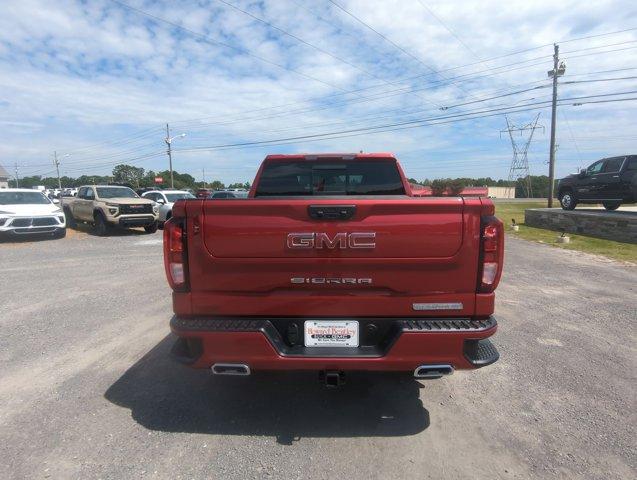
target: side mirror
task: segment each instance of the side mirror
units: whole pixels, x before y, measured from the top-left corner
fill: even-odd
[[[162,205],[164,205],[166,204],[165,200],[160,198],[161,199],[159,199],[155,202]]]
[[[580,171],[578,175],[579,178],[585,178],[587,173],[585,169],[584,169],[580,170]]]
[[[52,200],[53,204],[60,204],[60,200],[56,198],[55,198]]]

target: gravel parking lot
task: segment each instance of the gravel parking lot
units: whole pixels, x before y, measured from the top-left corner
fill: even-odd
[[[637,268],[596,257],[509,238],[505,274],[499,289],[496,313],[501,327],[494,340],[502,353],[499,363],[475,372],[460,372],[441,380],[420,383],[408,378],[366,374],[352,375],[343,389],[326,391],[311,374],[258,374],[249,378],[213,378],[205,371],[190,370],[169,360],[171,303],[161,258],[161,232],[149,236],[140,231],[103,238],[71,231],[66,239],[0,244],[2,263],[0,306],[0,478],[220,478],[341,478],[345,479],[426,478],[436,479],[537,478],[627,479],[636,477],[636,394]]]

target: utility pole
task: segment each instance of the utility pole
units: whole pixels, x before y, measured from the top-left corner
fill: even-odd
[[[60,163],[57,155],[57,151],[54,151],[54,161],[56,168],[57,175],[58,181],[58,186],[60,190],[62,189],[61,184],[61,182],[59,170],[59,165]]]
[[[169,127],[168,122],[166,125],[166,137],[165,141],[167,145],[167,153],[169,160],[170,179],[171,185],[171,189],[174,189],[174,182],[172,162],[171,145],[171,141]]]
[[[178,138],[185,137],[186,133],[183,133],[174,137],[170,137],[170,132],[168,122],[166,125],[166,135],[165,142],[167,145],[167,152],[169,160],[170,177],[171,185],[171,189],[174,189],[174,179],[172,163],[172,155],[171,146],[173,139]]]
[[[16,184],[16,188],[19,188],[19,179],[18,164],[19,163],[15,162],[15,174]]]
[[[548,204],[549,209],[553,207],[555,164],[555,153],[556,147],[555,140],[556,136],[557,96],[558,77],[564,75],[565,71],[565,64],[559,62],[559,45],[554,43],[553,70],[547,72],[549,77],[552,77],[552,107],[549,160],[549,181]]]
[[[205,167],[202,167],[202,174],[203,184],[203,188],[206,188],[205,170]]]

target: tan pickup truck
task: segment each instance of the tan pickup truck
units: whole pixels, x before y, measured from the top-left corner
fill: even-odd
[[[78,222],[91,223],[94,227],[95,234],[106,235],[111,227],[129,228],[134,227],[143,227],[147,233],[153,233],[157,231],[158,205],[153,201],[139,197],[132,189],[123,186],[103,185],[80,186],[76,197],[63,197],[62,206],[66,217],[67,225],[71,228],[75,228]]]

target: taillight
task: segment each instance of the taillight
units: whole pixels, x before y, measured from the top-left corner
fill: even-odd
[[[480,244],[481,248],[480,254],[481,262],[479,276],[479,293],[489,293],[494,291],[498,284],[502,272],[504,251],[504,231],[502,222],[494,216],[482,217],[481,236]]]
[[[176,291],[183,291],[187,289],[187,255],[185,243],[185,236],[183,220],[174,217],[164,223],[164,261],[167,278],[172,289]]]

